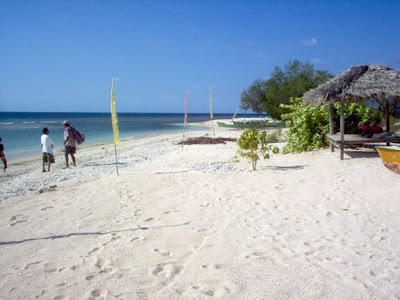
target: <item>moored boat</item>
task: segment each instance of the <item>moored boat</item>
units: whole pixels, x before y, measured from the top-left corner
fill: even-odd
[[[285,121],[281,121],[264,123],[249,122],[247,123],[237,122],[229,123],[221,122],[217,121],[217,125],[220,127],[235,128],[241,129],[241,128],[245,129],[246,128],[256,128],[260,129],[281,127],[285,127],[286,123]]]
[[[378,151],[383,163],[385,167],[394,172],[398,174],[400,174],[400,146],[379,146],[375,148],[378,150]]]

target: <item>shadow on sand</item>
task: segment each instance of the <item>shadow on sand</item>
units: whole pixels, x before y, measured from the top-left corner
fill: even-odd
[[[269,166],[261,168],[259,169],[264,170],[278,170],[283,171],[298,170],[305,169],[303,168],[307,166],[305,165],[298,165],[294,166]]]
[[[0,241],[0,246],[3,245],[15,245],[30,242],[42,240],[53,240],[67,238],[75,236],[98,236],[116,233],[125,232],[131,232],[141,230],[158,229],[183,226],[190,224],[190,222],[185,223],[172,225],[158,226],[140,227],[136,228],[119,230],[100,232],[91,232],[73,233],[54,235],[45,237],[31,238],[19,240],[11,241]]]
[[[370,149],[372,150],[366,151],[349,150],[345,150],[344,153],[350,157],[351,159],[358,158],[379,158],[379,154],[377,151]],[[339,151],[338,154],[339,156]]]
[[[96,167],[103,166],[115,165],[116,163],[114,162],[112,163],[102,163],[104,164],[98,163],[86,163],[82,166],[87,167],[94,167],[92,166]],[[118,162],[118,166],[123,166],[128,164],[126,163],[122,163]]]

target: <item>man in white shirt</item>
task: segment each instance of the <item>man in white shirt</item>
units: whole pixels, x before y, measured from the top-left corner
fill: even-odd
[[[45,165],[47,162],[48,166],[48,167],[47,171],[50,172],[50,169],[51,163],[55,163],[55,160],[53,154],[53,144],[54,144],[52,140],[49,136],[49,131],[47,127],[46,127],[44,128],[43,129],[43,135],[41,136],[41,140],[43,156],[43,172],[46,172]]]

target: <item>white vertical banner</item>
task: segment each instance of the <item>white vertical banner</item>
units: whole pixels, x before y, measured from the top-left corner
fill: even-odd
[[[188,106],[188,100],[189,96],[191,93],[192,92],[191,89],[188,89],[186,92],[186,94],[184,102],[184,126],[182,142],[182,148],[183,150],[183,145],[185,134],[187,122]]]
[[[213,87],[211,86],[209,86],[209,99],[210,111],[210,115],[212,126],[214,138],[215,138],[215,133],[213,117],[213,107],[212,90]]]

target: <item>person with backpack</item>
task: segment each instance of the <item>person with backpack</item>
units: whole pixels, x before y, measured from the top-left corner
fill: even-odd
[[[68,120],[64,120],[62,123],[64,126],[64,145],[65,147],[64,152],[66,164],[66,167],[63,168],[69,168],[69,155],[70,155],[73,163],[76,168],[76,161],[75,156],[77,144],[81,144],[84,140],[85,139],[83,134],[74,128],[70,126],[70,122]]]

